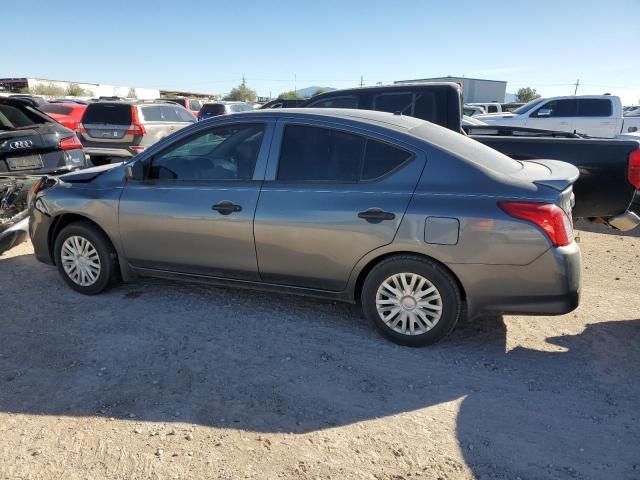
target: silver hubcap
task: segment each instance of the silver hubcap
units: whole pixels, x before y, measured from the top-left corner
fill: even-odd
[[[413,273],[400,273],[387,278],[381,285],[377,291],[376,298],[376,306],[378,314],[387,326],[396,332],[406,335],[419,335],[427,332],[433,328],[441,318],[442,310],[442,299],[438,290],[428,279]]]
[[[61,257],[62,265],[69,278],[75,283],[81,286],[89,286],[95,283],[100,274],[101,268],[100,259],[97,251],[90,241],[80,236],[71,236],[65,240],[62,246]]]

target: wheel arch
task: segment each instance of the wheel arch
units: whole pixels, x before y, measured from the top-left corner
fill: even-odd
[[[357,273],[353,286],[351,290],[351,294],[354,300],[359,303],[365,279],[374,267],[383,261],[391,257],[398,256],[406,256],[406,255],[418,257],[428,260],[436,264],[451,275],[455,282],[461,296],[462,300],[466,302],[467,298],[465,289],[457,275],[445,264],[433,257],[422,253],[409,250],[402,250],[382,253],[374,257],[367,260]]]

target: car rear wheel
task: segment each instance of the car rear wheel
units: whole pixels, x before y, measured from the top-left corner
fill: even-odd
[[[59,272],[68,285],[75,290],[83,294],[92,295],[102,292],[116,282],[118,278],[118,272],[117,255],[111,243],[104,233],[94,226],[88,223],[81,222],[71,224],[63,228],[57,237],[54,246],[55,260]]]
[[[381,334],[398,344],[417,347],[435,343],[453,330],[459,318],[462,307],[462,300],[457,284],[449,272],[434,262],[422,257],[410,255],[403,255],[387,258],[374,267],[366,278],[362,290],[361,301],[364,314]]]

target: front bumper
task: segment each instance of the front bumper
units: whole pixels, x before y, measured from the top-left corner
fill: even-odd
[[[34,250],[34,254],[39,261],[49,264],[54,264],[54,262],[49,242],[49,232],[53,222],[52,218],[32,207],[30,214],[29,221],[29,234]]]
[[[555,315],[569,313],[579,305],[582,277],[582,260],[580,250],[576,242],[567,246],[551,248],[528,265],[500,265],[454,264],[448,265],[458,277],[465,290],[469,315],[473,317],[486,312],[535,315]]]
[[[25,217],[4,230],[0,232],[0,254],[25,241],[27,238],[28,233],[29,217],[25,215]]]

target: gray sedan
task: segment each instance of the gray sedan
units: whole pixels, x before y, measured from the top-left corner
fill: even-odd
[[[82,294],[98,294],[118,281],[144,276],[203,281],[233,287],[250,287],[361,303],[364,314],[383,335],[400,344],[415,346],[433,343],[451,331],[465,310],[471,317],[483,312],[563,314],[578,306],[581,277],[581,255],[574,238],[571,219],[572,183],[579,177],[576,167],[557,161],[517,162],[460,134],[411,117],[371,111],[320,109],[251,111],[204,121],[175,133],[124,164],[108,165],[45,180],[34,188],[29,230],[38,260],[55,265],[68,285]]]

